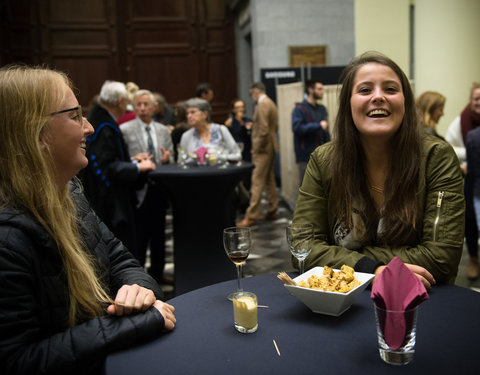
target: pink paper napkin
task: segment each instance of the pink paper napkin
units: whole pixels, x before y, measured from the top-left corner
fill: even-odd
[[[376,305],[387,310],[404,311],[412,309],[428,298],[428,294],[423,284],[415,275],[398,257],[394,257],[387,266],[380,274],[375,281],[372,287],[371,297]],[[405,320],[405,315],[399,314],[390,314],[386,311],[384,322],[380,321],[386,343],[391,349],[396,350],[402,346],[408,326],[411,322]]]
[[[205,161],[205,156],[207,152],[207,148],[203,147],[201,147],[196,150],[195,151],[195,152],[197,155],[200,163],[203,164]]]

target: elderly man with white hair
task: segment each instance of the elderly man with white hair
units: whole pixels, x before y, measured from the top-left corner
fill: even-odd
[[[131,158],[116,120],[125,113],[128,100],[125,86],[122,82],[106,81],[102,86],[97,105],[91,111],[87,119],[93,126],[96,132],[88,138],[86,152],[89,162],[88,166],[80,177],[83,181],[86,195],[97,214],[109,228],[126,246],[135,256],[137,251],[135,236],[134,210],[136,202],[135,188],[138,181],[146,171],[155,169],[155,164],[146,153],[138,154]]]

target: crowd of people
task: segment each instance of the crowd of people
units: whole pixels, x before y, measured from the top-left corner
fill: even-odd
[[[165,254],[165,217],[169,201],[161,186],[147,179],[149,172],[164,164],[177,163],[177,151],[193,156],[200,153],[226,155],[230,159],[251,161],[255,169],[243,183],[250,192],[244,218],[236,226],[252,226],[260,220],[278,219],[278,194],[273,170],[278,147],[278,110],[261,82],[252,83],[249,93],[256,106],[250,119],[243,99],[234,99],[224,125],[211,122],[211,106],[215,93],[209,84],[199,84],[195,97],[169,106],[163,96],[129,83],[105,81],[86,119],[74,94],[73,85],[65,74],[45,68],[11,66],[0,70],[0,144],[4,155],[0,164],[0,306],[0,369],[2,373],[99,373],[107,353],[141,343],[175,328],[174,307],[164,301],[159,283],[168,282],[164,274]],[[477,222],[480,218],[480,83],[473,83],[468,104],[450,126],[444,140],[435,129],[443,113],[446,97],[430,90],[415,98],[407,77],[396,63],[380,53],[368,52],[352,60],[342,73],[338,114],[331,129],[326,108],[321,103],[324,87],[316,80],[306,82],[304,101],[292,105],[292,130],[300,180],[299,194],[292,221],[313,223],[315,234],[311,253],[306,260],[306,268],[327,265],[337,269],[346,264],[361,272],[379,274],[393,257],[398,256],[428,289],[437,283],[454,283],[465,237],[470,256],[468,278],[479,278]],[[261,216],[261,197],[264,192],[267,200],[266,212]],[[147,249],[150,249],[150,268],[145,270]]]

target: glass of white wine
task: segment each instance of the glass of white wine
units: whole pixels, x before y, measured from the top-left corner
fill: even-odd
[[[292,223],[286,227],[286,236],[289,247],[292,254],[299,262],[300,274],[304,274],[304,262],[306,258],[310,253],[314,236],[313,225],[308,223]]]
[[[237,292],[243,291],[241,284],[241,280],[243,271],[243,266],[250,253],[251,245],[251,231],[249,227],[230,227],[223,230],[223,240],[224,248],[231,261],[236,265],[237,271],[237,277],[238,281]],[[231,293],[228,297],[228,299],[233,300],[233,295],[236,293]]]

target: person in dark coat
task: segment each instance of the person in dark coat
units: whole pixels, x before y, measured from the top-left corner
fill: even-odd
[[[75,176],[88,162],[85,153],[86,137],[93,133],[93,128],[84,117],[65,74],[42,68],[9,67],[0,69],[0,145],[4,159],[0,166],[0,374],[100,374],[106,355],[157,337],[163,332],[172,330],[176,323],[173,306],[161,301],[162,293],[160,288],[91,209]]]
[[[93,208],[113,233],[121,240],[133,254],[137,255],[135,232],[135,211],[136,199],[135,190],[137,186],[142,186],[145,178],[144,172],[155,169],[155,165],[147,153],[136,155],[131,159],[121,132],[115,120],[124,113],[127,105],[127,92],[124,84],[120,82],[106,81],[102,87],[99,97],[99,104],[93,108],[88,117],[89,122],[94,126],[95,133],[87,138],[87,156],[89,160],[89,166],[80,175],[85,188],[85,192]]]
[[[328,130],[328,116],[326,107],[317,102],[323,98],[324,88],[322,83],[316,80],[308,80],[305,85],[305,90],[307,97],[303,102],[295,103],[295,107],[292,112],[292,129],[294,136],[294,145],[297,165],[299,172],[299,181],[301,185],[311,153],[319,146],[330,141],[330,134]]]

